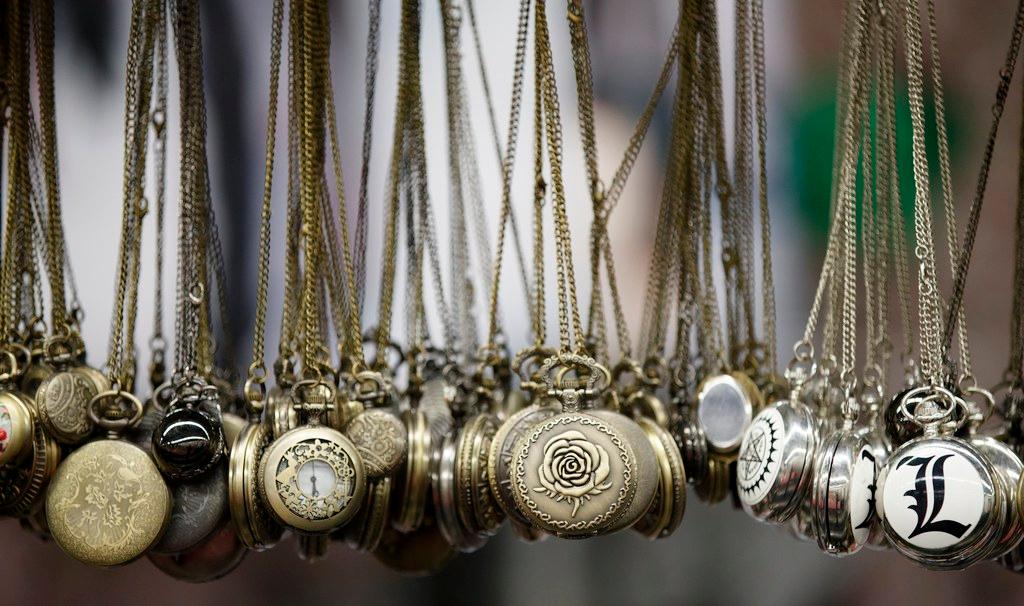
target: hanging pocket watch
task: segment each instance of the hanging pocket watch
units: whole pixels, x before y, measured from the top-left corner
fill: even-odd
[[[380,373],[369,371],[361,371],[354,374],[352,381],[351,394],[354,401],[358,403],[362,411],[357,413],[345,426],[343,431],[356,447],[365,467],[368,478],[374,479],[392,475],[405,460],[408,449],[408,442],[405,424],[387,407],[393,402],[391,387]]]
[[[422,576],[436,573],[443,569],[459,552],[445,540],[437,525],[432,505],[428,503],[421,522],[415,531],[407,532],[400,532],[392,526],[385,526],[379,542],[373,554],[376,559],[393,570],[412,575]]]
[[[265,451],[273,440],[272,432],[269,423],[265,421],[248,424],[241,432],[230,449],[228,472],[228,496],[229,510],[234,528],[243,545],[250,550],[260,551],[273,547],[280,539],[284,530],[271,515],[265,503],[260,497],[258,489],[259,466]]]
[[[875,514],[876,471],[875,458],[867,441],[853,428],[857,413],[856,405],[852,392],[842,408],[843,421],[841,426],[822,441],[815,456],[813,484],[810,495],[814,535],[820,549],[832,555],[841,556],[855,553],[867,542],[876,523]]]
[[[1001,488],[1008,496],[1004,518],[1000,522],[1000,529],[997,540],[993,545],[991,559],[997,559],[1016,549],[1024,536],[1024,525],[1021,521],[1015,495],[1024,467],[1020,458],[1008,445],[993,437],[979,434],[978,430],[985,420],[985,414],[972,402],[965,400],[967,404],[967,441],[981,453],[991,464],[1001,484]],[[986,400],[986,410],[992,411],[994,404],[992,393],[977,387],[969,387],[963,391],[965,396],[977,396]]]
[[[513,494],[520,512],[534,526],[557,536],[581,538],[614,531],[632,525],[649,507],[658,483],[658,467],[649,441],[643,431],[631,419],[610,411],[580,411],[581,403],[598,398],[610,383],[610,373],[590,358],[574,354],[560,354],[547,359],[540,370],[547,386],[547,395],[559,398],[563,411],[532,427],[519,441],[512,463]]]
[[[459,512],[460,496],[457,481],[457,473],[459,457],[458,430],[454,430],[436,444],[432,454],[430,468],[430,483],[438,529],[448,544],[460,552],[470,553],[479,549],[485,544],[488,537],[482,533],[474,532],[464,524]]]
[[[193,583],[205,583],[220,579],[236,569],[246,557],[248,551],[239,539],[231,524],[225,520],[213,533],[199,544],[184,552],[173,554],[160,554],[150,551],[146,556],[156,568],[175,579]]]
[[[33,412],[34,404],[31,399],[17,392],[4,388],[0,388],[0,468],[7,466],[15,466],[24,461],[32,450],[34,428],[34,416]]]
[[[800,401],[800,388],[804,378],[813,374],[813,366],[809,360],[801,360],[802,364],[792,364],[787,374],[792,386],[790,397],[764,409],[754,418],[743,439],[739,453],[736,482],[742,507],[751,515],[766,522],[781,524],[790,519],[801,505],[809,487],[818,432],[818,422],[810,409]]]
[[[65,444],[78,444],[90,436],[94,426],[90,419],[89,404],[97,394],[109,390],[109,381],[98,371],[86,366],[73,364],[77,357],[69,344],[71,340],[67,338],[51,338],[46,340],[43,353],[46,363],[55,370],[41,381],[35,393],[35,399],[39,420],[47,431],[58,441]]]
[[[710,450],[715,454],[734,458],[754,415],[764,406],[761,394],[751,379],[743,372],[733,372],[728,374],[720,374],[707,377],[700,385],[697,397],[696,418],[708,442]]]
[[[32,454],[21,462],[11,462],[0,467],[0,515],[9,515],[22,517],[38,515],[44,497],[44,493],[61,460],[61,450],[59,444],[45,432],[39,424],[30,424],[31,442],[22,450]]]
[[[326,533],[346,523],[355,515],[363,501],[366,485],[365,469],[354,444],[341,432],[318,424],[319,417],[335,400],[335,388],[326,382],[300,381],[293,389],[299,408],[308,415],[308,424],[289,431],[273,442],[263,454],[257,478],[260,492],[273,516],[283,525],[300,533],[313,534]]]
[[[406,459],[395,473],[395,494],[393,499],[392,524],[400,532],[412,532],[421,525],[429,498],[431,459],[437,444],[449,430],[452,420],[449,404],[454,397],[454,391],[442,376],[435,376],[425,381],[408,408],[401,415],[407,440],[407,450]]]
[[[392,489],[392,479],[387,476],[369,480],[364,502],[355,518],[344,528],[342,536],[348,545],[356,551],[371,552],[377,548],[388,525],[388,520]]]
[[[171,480],[187,482],[204,475],[217,465],[224,453],[224,438],[220,417],[220,393],[217,387],[197,377],[185,377],[176,380],[173,388],[175,394],[168,406],[165,414],[153,430],[152,447],[155,461],[162,472]]]
[[[228,512],[227,465],[221,462],[210,472],[198,480],[178,483],[171,487],[172,503],[171,517],[166,530],[159,542],[150,549],[152,553],[168,555],[183,553],[191,550],[211,536],[222,526]]]
[[[66,553],[84,563],[99,566],[113,566],[127,563],[139,557],[161,538],[171,515],[171,494],[162,476],[150,457],[143,449],[117,435],[141,419],[143,407],[140,401],[130,394],[114,389],[98,394],[89,404],[91,423],[109,432],[109,437],[90,442],[72,452],[59,467],[48,489],[46,501],[47,522],[53,538]]]
[[[497,504],[509,518],[517,535],[529,542],[545,537],[543,533],[535,532],[528,519],[520,513],[516,506],[511,476],[511,464],[519,441],[531,427],[550,418],[560,411],[557,401],[542,397],[534,399],[539,401],[515,412],[499,426],[491,442],[487,460],[487,476],[491,492]]]
[[[954,417],[956,408],[965,408],[964,402],[946,389],[934,386],[925,386],[906,392],[900,404],[901,415],[922,425],[923,434],[895,450],[881,471],[876,505],[888,540],[903,555],[928,568],[939,570],[958,570],[991,556],[993,546],[998,540],[1008,501],[1001,478],[986,457],[973,445],[952,435],[948,420]]]
[[[660,470],[658,486],[654,499],[645,514],[633,525],[634,529],[651,539],[658,539],[670,536],[679,526],[685,511],[686,499],[686,479],[682,457],[670,433],[651,419],[641,417],[637,422],[647,435],[655,454]]]

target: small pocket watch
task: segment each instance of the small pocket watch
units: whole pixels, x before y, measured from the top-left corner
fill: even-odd
[[[184,552],[173,554],[158,554],[151,551],[146,556],[156,568],[175,579],[193,583],[206,583],[222,578],[237,568],[249,552],[241,542],[230,523],[224,520],[213,533],[199,544]]]
[[[696,407],[696,419],[704,433],[712,453],[730,456],[735,455],[754,415],[763,407],[762,396],[753,381],[741,371],[710,376],[703,380],[698,391]]]
[[[217,465],[225,453],[224,438],[221,420],[220,390],[200,377],[178,377],[172,386],[174,394],[162,419],[157,423],[152,436],[152,448],[155,461],[162,472],[173,481],[185,482],[193,480],[207,473]]]
[[[334,385],[311,380],[298,382],[292,389],[300,411],[307,415],[307,425],[292,429],[273,441],[263,454],[257,478],[260,492],[273,516],[283,525],[301,533],[313,534],[329,532],[349,521],[356,513],[362,503],[366,486],[365,468],[354,444],[341,432],[319,424],[319,417],[335,401]]]
[[[534,540],[542,535],[526,532],[521,534],[518,530],[531,528],[529,520],[521,514],[515,504],[511,475],[511,465],[517,444],[530,428],[556,414],[560,411],[557,401],[544,398],[533,398],[538,401],[514,413],[500,425],[491,442],[487,462],[487,476],[491,492],[497,504],[510,519],[520,536],[527,540]]]
[[[166,530],[159,542],[152,547],[151,552],[168,555],[187,552],[203,542],[221,527],[228,511],[227,466],[223,461],[206,475],[197,480],[175,484],[171,487],[172,503],[171,517]]]
[[[978,433],[985,420],[985,414],[972,402],[967,399],[967,441],[986,457],[996,472],[1001,484],[1001,489],[1008,495],[1005,516],[1001,522],[997,540],[993,545],[991,559],[999,558],[1013,551],[1021,542],[1024,537],[1024,525],[1021,521],[1016,499],[1016,490],[1024,469],[1024,464],[1011,447],[996,438]],[[987,401],[987,410],[991,411],[995,405],[992,394],[986,390],[976,387],[970,387],[963,391],[965,396],[979,396]]]
[[[907,557],[928,568],[939,570],[958,570],[991,556],[1009,505],[1000,476],[988,460],[973,444],[952,435],[948,420],[955,416],[963,418],[963,410],[957,415],[956,408],[966,409],[964,401],[943,387],[923,386],[906,392],[900,403],[900,414],[923,427],[923,436],[912,439],[894,451],[881,471],[876,505],[887,537],[892,546]]]
[[[356,551],[371,552],[377,548],[388,525],[390,505],[392,490],[392,477],[384,476],[369,481],[364,502],[355,518],[343,530],[342,535],[347,544]]]
[[[818,447],[815,458],[813,483],[810,495],[814,535],[820,548],[831,555],[842,556],[857,552],[867,541],[876,522],[874,507],[876,484],[875,458],[868,443],[854,428],[858,405],[851,390],[842,409],[842,425],[823,440]]]
[[[118,434],[139,421],[143,413],[142,403],[130,394],[115,388],[98,394],[89,404],[89,413],[93,424],[109,432],[108,437],[90,442],[71,453],[60,466],[49,485],[46,501],[47,522],[53,538],[66,553],[84,563],[99,566],[114,566],[130,562],[151,548],[163,535],[171,514],[171,493],[148,453],[129,441],[118,438]]]
[[[459,512],[460,496],[457,482],[458,456],[458,430],[454,430],[435,445],[431,458],[430,477],[431,490],[438,529],[448,544],[460,552],[469,553],[479,550],[486,542],[488,537],[481,533],[475,532],[466,526]]]
[[[32,451],[34,427],[34,404],[32,400],[16,391],[0,388],[0,467],[7,466],[16,466],[25,460]]]
[[[94,427],[89,414],[89,404],[97,394],[108,390],[110,386],[105,376],[93,368],[76,363],[77,356],[71,346],[71,340],[65,337],[50,337],[44,344],[43,355],[46,362],[54,371],[40,382],[35,393],[35,400],[39,420],[50,435],[60,442],[66,444],[77,444],[89,437]]]
[[[361,410],[344,427],[343,431],[356,447],[365,467],[368,478],[378,478],[392,475],[405,460],[408,449],[408,442],[406,428],[402,420],[389,408],[394,402],[392,387],[379,372],[361,371],[354,374],[351,381],[351,396]]]
[[[736,481],[740,501],[744,509],[754,517],[770,523],[783,524],[795,514],[807,492],[812,474],[814,452],[818,439],[818,422],[810,408],[800,401],[800,387],[806,377],[813,374],[813,364],[805,360],[806,364],[793,363],[787,373],[792,387],[789,399],[778,402],[764,409],[756,416],[745,434],[739,453]]]

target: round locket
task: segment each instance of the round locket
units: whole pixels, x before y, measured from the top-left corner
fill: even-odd
[[[762,407],[761,394],[751,379],[741,372],[714,375],[702,380],[697,397],[696,418],[704,433],[711,450],[718,454],[734,454],[739,447],[755,413]]]
[[[880,473],[877,506],[886,536],[893,547],[907,557],[928,568],[940,570],[958,570],[989,557],[998,541],[1008,506],[1003,480],[987,458],[973,444],[949,434],[949,419],[961,408],[960,418],[966,418],[964,401],[947,390],[937,386],[925,386],[907,392],[900,403],[900,415],[922,427],[923,436],[912,439],[894,451]]]
[[[761,411],[754,419],[747,431],[740,448],[736,479],[740,502],[748,514],[767,522],[782,524],[793,516],[807,492],[812,474],[813,458],[817,440],[817,421],[809,408],[794,398],[795,394],[788,400],[781,401]]]

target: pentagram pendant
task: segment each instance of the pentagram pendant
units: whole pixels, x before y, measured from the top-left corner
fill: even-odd
[[[362,503],[366,485],[366,475],[362,461],[354,444],[337,430],[317,425],[308,425],[288,431],[268,447],[261,460],[258,478],[260,490],[272,514],[284,525],[302,533],[324,533],[343,525],[355,515]]]
[[[811,494],[813,529],[819,548],[832,555],[842,556],[855,553],[866,543],[876,522],[874,505],[876,489],[876,475],[875,458],[867,442],[852,430],[852,424],[834,432],[820,444],[816,457],[815,472]]]
[[[779,402],[761,411],[752,422],[743,439],[739,454],[736,482],[742,507],[752,516],[771,523],[782,524],[794,515],[808,489],[817,437],[817,424],[810,409],[800,402],[792,399]]]
[[[171,493],[149,455],[139,447],[126,441],[113,439],[101,439],[87,444],[72,452],[58,469],[49,487],[46,502],[47,522],[53,538],[66,553],[84,563],[97,566],[115,566],[132,561],[149,549],[163,534],[171,514]]]

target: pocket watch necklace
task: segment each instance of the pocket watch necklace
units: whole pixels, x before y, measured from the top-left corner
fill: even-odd
[[[165,16],[166,6],[162,1],[140,1],[133,4],[126,91],[126,154],[121,243],[111,345],[107,366],[111,388],[99,393],[89,402],[88,412],[91,422],[108,432],[108,436],[88,443],[74,451],[58,468],[47,492],[46,507],[47,524],[56,543],[73,557],[89,564],[107,566],[122,564],[137,558],[161,538],[171,513],[171,494],[154,462],[146,452],[119,436],[141,420],[143,405],[130,391],[134,377],[132,350],[142,218],[145,208],[142,196],[152,83],[152,65],[157,32]],[[186,6],[179,16],[185,19],[192,15]]]
[[[216,267],[217,236],[210,194],[206,150],[206,116],[203,82],[202,42],[199,16],[179,7],[173,29],[181,83],[181,110],[182,149],[177,264],[177,298],[175,325],[175,357],[170,399],[163,417],[155,426],[152,441],[153,454],[158,466],[168,479],[178,482],[193,481],[211,471],[223,457],[224,441],[221,420],[221,394],[211,381],[214,367],[211,303],[218,274]],[[222,282],[217,287],[221,292],[224,286]]]
[[[620,530],[634,524],[651,506],[660,476],[651,442],[635,422],[611,410],[582,410],[583,405],[603,399],[612,379],[609,371],[584,353],[583,330],[578,307],[562,170],[562,135],[545,2],[537,2],[535,23],[535,53],[543,111],[543,125],[553,190],[552,207],[555,230],[555,252],[559,317],[559,353],[545,360],[538,374],[544,378],[546,395],[559,399],[563,411],[531,427],[518,443],[511,468],[516,505],[533,526],[561,537],[586,537]]]
[[[327,362],[328,353],[323,333],[325,321],[324,296],[326,264],[323,203],[326,198],[324,171],[326,120],[334,116],[322,106],[331,99],[328,54],[329,18],[326,5],[295,1],[290,6],[289,29],[291,43],[298,47],[291,56],[290,72],[295,79],[295,103],[297,116],[298,178],[301,263],[299,328],[302,369],[301,379],[290,388],[290,399],[300,425],[275,438],[262,454],[256,479],[259,494],[278,523],[306,535],[323,535],[350,521],[362,505],[366,488],[366,475],[362,459],[352,441],[339,431],[321,423],[338,404],[337,389],[332,379],[334,372]],[[321,543],[314,537],[305,542],[310,545]],[[335,177],[340,181],[340,167],[335,165]],[[351,278],[351,258],[348,254],[347,269]],[[332,150],[332,159],[337,159],[337,152]],[[357,313],[352,304],[349,314]]]
[[[590,53],[585,17],[582,2],[569,2],[568,11],[585,161],[590,184],[594,217],[591,235],[591,276],[592,284],[588,330],[590,344],[601,359],[608,360],[608,354],[600,272],[601,260],[604,262],[615,320],[621,360],[611,373],[625,412],[645,421],[638,421],[657,461],[657,488],[654,502],[639,521],[638,531],[652,538],[668,536],[678,527],[685,504],[685,477],[678,448],[668,432],[668,409],[654,393],[663,380],[660,358],[655,355],[647,358],[642,366],[633,359],[631,341],[622,308],[607,225],[638,155],[657,106],[667,85],[676,62],[680,45],[680,22],[676,24],[666,56],[653,91],[640,117],[607,193],[597,174],[597,151],[595,138],[593,88]],[[627,418],[621,418],[622,423],[631,423]]]

